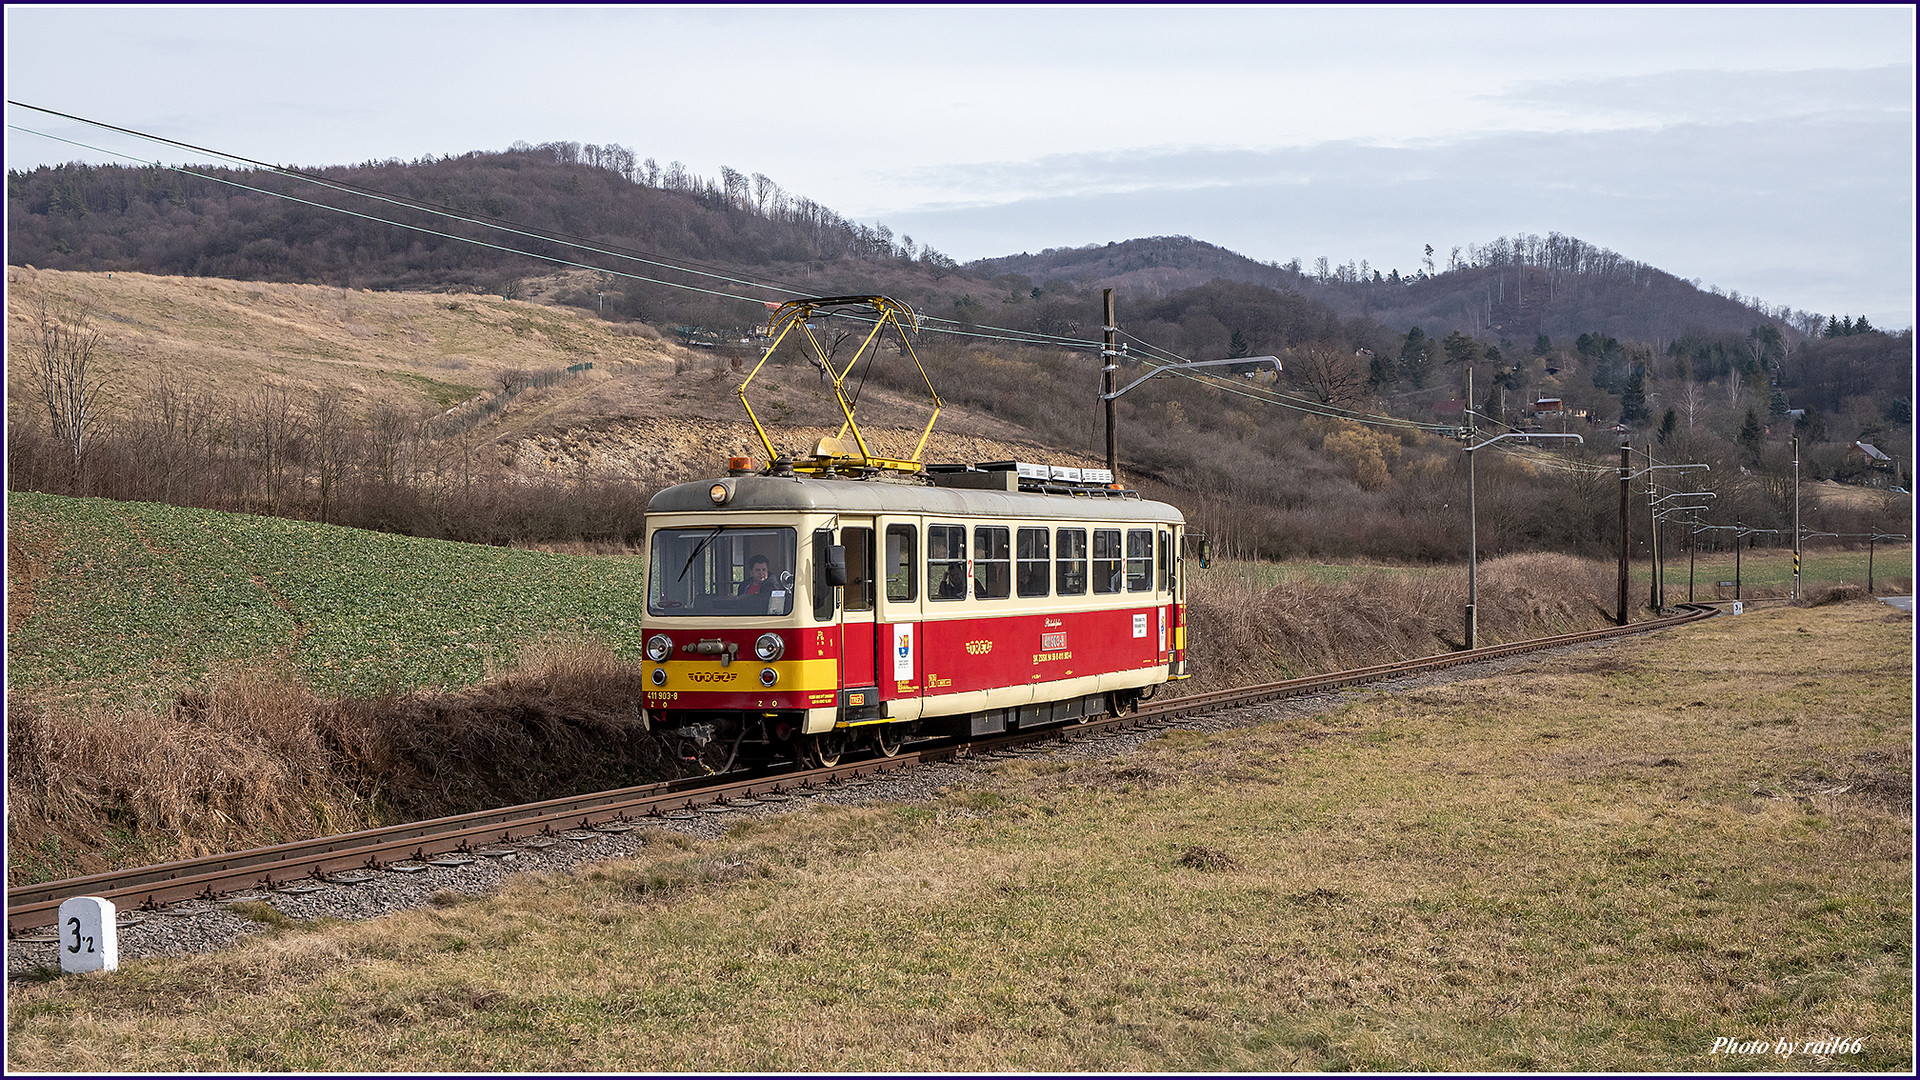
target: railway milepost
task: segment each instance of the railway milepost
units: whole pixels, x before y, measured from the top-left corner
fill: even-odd
[[[59,951],[61,970],[66,973],[99,971],[114,972],[118,966],[116,907],[110,900],[92,896],[76,896],[63,901],[58,910]]]

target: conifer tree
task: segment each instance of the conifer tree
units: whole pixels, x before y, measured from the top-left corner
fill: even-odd
[[[1749,408],[1737,440],[1749,451],[1752,457],[1757,460],[1764,437],[1764,431],[1753,409]]]
[[[1621,423],[1630,426],[1643,419],[1646,411],[1645,370],[1643,365],[1636,364],[1631,367],[1630,374],[1622,394]]]

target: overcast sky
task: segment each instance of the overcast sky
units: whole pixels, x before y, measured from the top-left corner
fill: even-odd
[[[308,166],[504,149],[517,140],[615,143],[711,177],[724,165],[769,175],[786,189],[964,260],[1155,235],[1186,234],[1264,261],[1357,260],[1411,272],[1430,243],[1442,265],[1451,248],[1523,233],[1561,232],[1708,285],[1819,313],[1861,314],[1890,329],[1914,324],[1915,8],[1897,7],[689,7],[20,7],[6,7],[6,98],[257,159]],[[8,105],[6,159],[11,170],[78,159],[192,161],[199,158]],[[27,132],[45,133],[127,155],[119,158]]]

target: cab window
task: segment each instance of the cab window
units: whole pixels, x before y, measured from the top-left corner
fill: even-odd
[[[873,554],[873,530],[865,527],[847,527],[842,530],[842,543],[845,547],[848,580],[843,592],[842,608],[851,612],[871,611],[874,607]]]
[[[650,558],[647,579],[647,610],[653,616],[719,616],[784,615],[792,611],[796,541],[795,529],[723,525],[657,528],[649,539]]]

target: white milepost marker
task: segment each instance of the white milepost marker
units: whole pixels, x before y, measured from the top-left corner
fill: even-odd
[[[115,904],[105,899],[94,897],[74,897],[63,902],[59,909],[59,951],[62,972],[116,971],[118,966],[116,912]]]

